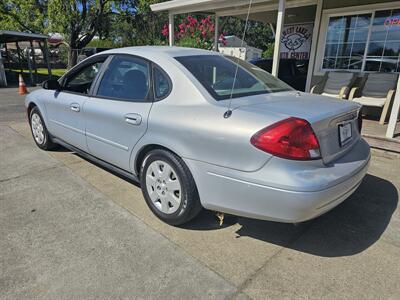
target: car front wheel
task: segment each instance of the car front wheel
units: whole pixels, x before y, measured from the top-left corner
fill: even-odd
[[[42,149],[45,150],[49,150],[53,149],[56,145],[51,141],[51,139],[44,122],[39,110],[38,107],[35,107],[31,110],[30,115],[30,124],[32,135],[37,146]]]
[[[201,206],[196,186],[193,178],[188,168],[181,158],[168,151],[160,149],[156,149],[148,153],[142,164],[140,175],[142,191],[145,199],[149,207],[155,215],[163,221],[171,225],[180,225],[189,221],[195,217],[201,210]]]

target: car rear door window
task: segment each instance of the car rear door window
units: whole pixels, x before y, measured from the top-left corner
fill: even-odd
[[[144,102],[148,100],[150,88],[149,73],[149,64],[144,60],[136,57],[122,56],[123,55],[114,57],[108,66],[102,78],[97,91],[97,96],[99,97],[139,102]]]

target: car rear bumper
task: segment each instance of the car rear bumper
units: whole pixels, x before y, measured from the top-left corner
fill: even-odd
[[[370,158],[369,145],[361,138],[354,147],[344,156],[329,165],[325,165],[320,161],[311,161],[307,162],[291,161],[274,157],[270,160],[259,170],[255,172],[242,172],[188,159],[185,160],[192,172],[198,188],[202,204],[205,208],[252,218],[292,223],[305,221],[316,217],[328,211],[338,205],[352,194],[360,184],[368,169]]]

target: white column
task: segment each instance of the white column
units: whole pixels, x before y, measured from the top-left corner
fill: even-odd
[[[315,59],[318,42],[319,33],[321,20],[323,3],[323,0],[317,0],[317,3],[316,12],[312,36],[310,53],[308,69],[307,76],[305,91],[309,92],[311,88],[311,82],[313,75],[315,63]]]
[[[170,12],[169,15],[169,46],[173,46],[174,42],[174,14]]]
[[[397,121],[399,115],[400,109],[400,79],[399,77],[397,84],[396,94],[395,97],[391,112],[387,130],[386,133],[386,137],[391,138],[393,138],[395,132]]]
[[[278,12],[277,17],[277,24],[275,34],[275,41],[273,59],[272,71],[272,75],[276,77],[278,76],[279,65],[280,55],[280,41],[281,39],[284,22],[285,10],[285,0],[279,0]]]
[[[218,51],[219,32],[219,18],[218,14],[215,14],[215,22],[214,27],[215,25],[214,40],[214,51]]]

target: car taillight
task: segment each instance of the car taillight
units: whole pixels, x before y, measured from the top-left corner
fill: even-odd
[[[250,139],[251,144],[261,150],[282,158],[298,160],[309,160],[321,158],[319,143],[315,134],[310,124],[305,120],[291,117],[273,124],[261,130],[252,136],[251,141]]]

